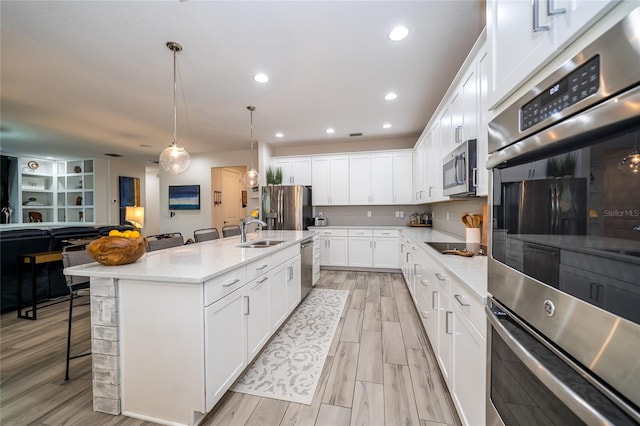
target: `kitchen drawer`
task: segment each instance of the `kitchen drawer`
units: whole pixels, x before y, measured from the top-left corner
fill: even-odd
[[[246,277],[246,269],[244,265],[220,276],[210,279],[204,283],[204,293],[205,307],[220,299],[226,295],[245,285],[248,281]]]
[[[259,276],[269,271],[272,267],[272,260],[271,256],[266,256],[247,264],[246,269],[246,280],[250,281]]]
[[[300,247],[299,243],[289,247],[272,254],[271,257],[271,263],[274,267],[288,260],[293,257],[294,257],[300,253]]]
[[[348,235],[348,230],[346,229],[324,229],[318,231],[320,236],[323,237],[347,237]]]
[[[396,238],[400,235],[398,230],[373,230],[373,236],[376,237],[392,237]]]
[[[348,236],[351,237],[372,237],[373,233],[372,230],[368,229],[349,229],[348,232]]]
[[[479,332],[485,340],[486,338],[486,318],[481,298],[464,284],[455,279],[451,279],[451,293],[452,303],[457,305],[460,310],[463,314]]]

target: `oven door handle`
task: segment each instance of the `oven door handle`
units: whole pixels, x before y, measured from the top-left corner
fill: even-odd
[[[558,398],[580,418],[588,424],[610,424],[609,420],[596,411],[590,404],[574,392],[559,379],[539,360],[530,353],[500,322],[489,306],[485,306],[485,311],[488,319],[491,325],[507,345],[532,374],[539,380]],[[535,336],[535,333],[519,321],[515,320],[531,334]],[[554,349],[548,348],[558,355]]]

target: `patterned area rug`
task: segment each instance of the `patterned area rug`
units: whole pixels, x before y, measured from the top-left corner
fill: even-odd
[[[233,391],[310,405],[311,403],[349,291],[326,289],[313,289],[293,313],[254,362],[238,380],[232,389]]]

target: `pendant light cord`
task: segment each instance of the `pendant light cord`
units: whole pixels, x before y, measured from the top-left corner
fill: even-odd
[[[176,94],[176,90],[177,86],[176,79],[176,61],[177,49],[173,49],[173,84],[174,82],[173,89],[173,116],[174,120],[173,133],[173,145],[177,144],[177,117]]]

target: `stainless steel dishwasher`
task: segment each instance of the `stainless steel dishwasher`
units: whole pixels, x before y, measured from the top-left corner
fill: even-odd
[[[301,260],[301,297],[303,300],[310,291],[311,291],[313,283],[313,242],[312,238],[310,238],[302,241],[300,246]]]

